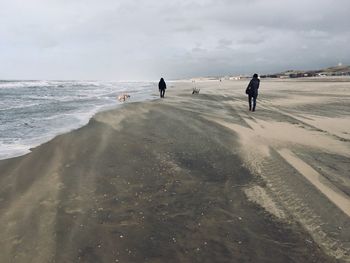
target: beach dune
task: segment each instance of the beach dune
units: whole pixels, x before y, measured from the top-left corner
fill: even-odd
[[[119,108],[96,114],[86,126],[56,138],[34,149],[28,155],[0,161],[0,262],[312,262],[328,262],[349,261],[350,235],[349,206],[350,184],[349,174],[350,146],[349,91],[347,82],[262,81],[256,113],[249,112],[244,91],[247,83],[243,81],[206,81],[202,82],[178,82],[170,85],[165,98],[149,102],[128,103]],[[200,94],[191,95],[194,85],[200,89]]]

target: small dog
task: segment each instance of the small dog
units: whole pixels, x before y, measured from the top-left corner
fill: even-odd
[[[121,102],[125,102],[129,97],[130,99],[130,95],[129,95],[125,93],[123,94],[122,94],[118,96],[118,100]]]
[[[192,94],[199,94],[200,90],[201,89],[193,88],[193,90]]]

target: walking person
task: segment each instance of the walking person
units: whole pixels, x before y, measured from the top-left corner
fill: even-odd
[[[249,107],[249,111],[253,111],[254,113],[256,106],[256,100],[258,96],[258,91],[260,83],[260,81],[258,78],[258,74],[254,74],[252,79],[250,81],[246,89],[246,93],[248,96]],[[253,102],[253,108],[252,105],[252,100]]]
[[[166,84],[163,78],[161,78],[158,85],[160,94],[160,98],[164,98],[166,88]]]

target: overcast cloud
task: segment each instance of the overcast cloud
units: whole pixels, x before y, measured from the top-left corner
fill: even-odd
[[[289,69],[312,69],[335,65],[339,63],[350,64],[350,21],[349,16],[350,0],[195,0],[191,1],[179,0],[18,0],[0,0],[0,79],[95,79],[128,80],[155,79],[163,75],[166,79],[195,76],[277,72]]]

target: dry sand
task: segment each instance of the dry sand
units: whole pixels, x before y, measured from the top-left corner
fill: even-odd
[[[36,148],[26,156],[0,161],[0,262],[263,262],[345,262],[350,260],[350,177],[350,82],[275,81],[263,80],[256,113],[249,112],[244,92],[247,81],[224,81],[186,82],[170,84],[165,99],[150,102],[125,104],[122,108],[97,114],[86,127],[58,137]],[[190,95],[194,85],[202,90],[199,95]]]

